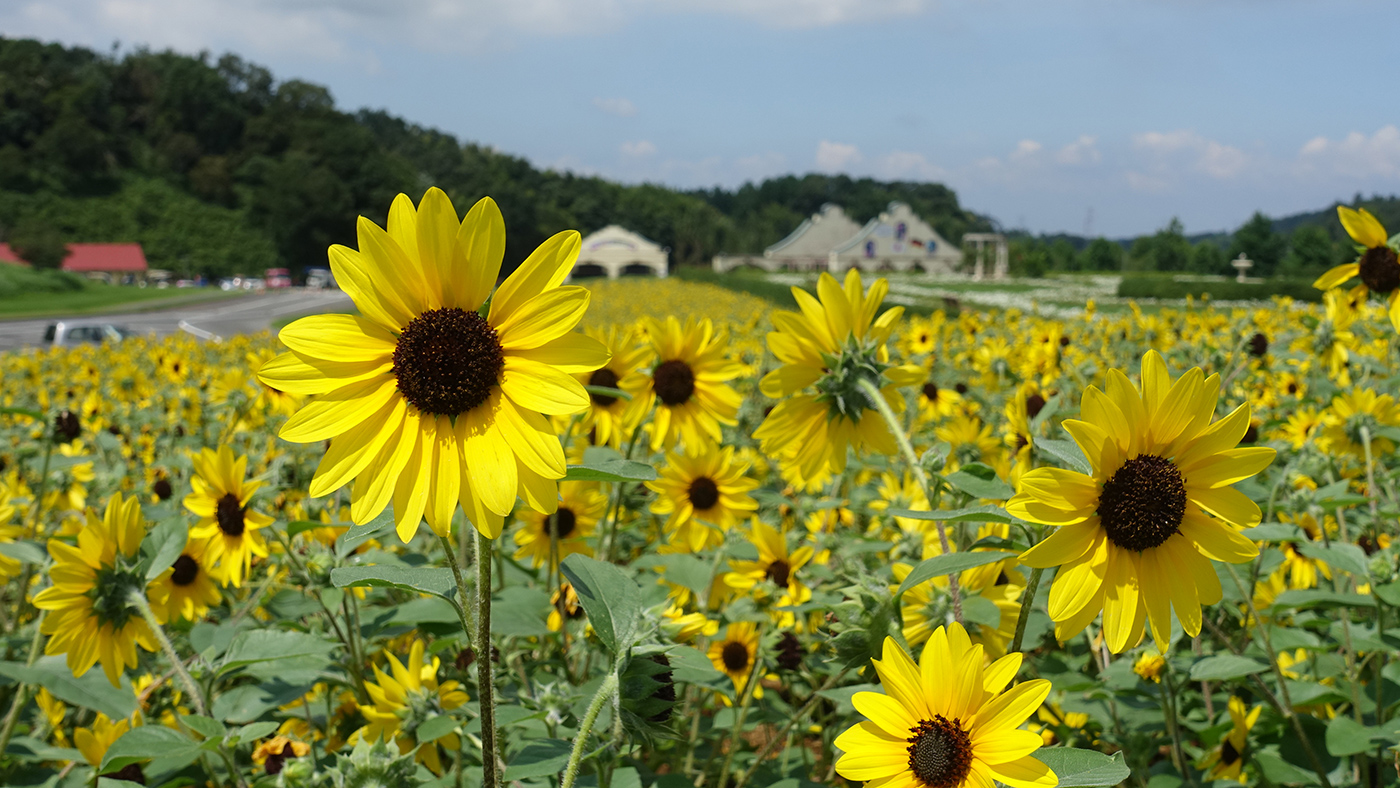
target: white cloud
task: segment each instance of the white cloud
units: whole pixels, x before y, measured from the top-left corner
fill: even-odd
[[[947,177],[947,172],[940,167],[928,161],[923,154],[905,151],[893,151],[876,159],[874,163],[874,172],[880,178],[894,180],[939,180]]]
[[[1042,144],[1034,140],[1028,139],[1024,139],[1019,141],[1015,149],[1009,156],[1009,159],[1014,160],[1026,159],[1033,156],[1042,150]]]
[[[1322,136],[1315,137],[1303,145],[1299,153],[1299,162],[1305,172],[1339,176],[1350,178],[1372,178],[1377,176],[1392,178],[1400,176],[1400,128],[1394,125],[1386,125],[1370,135],[1354,131],[1335,141]]]
[[[1208,139],[1193,131],[1187,130],[1177,130],[1168,132],[1145,132],[1133,136],[1133,147],[1151,156],[1155,168],[1161,170],[1173,169],[1184,160],[1189,167],[1217,179],[1231,179],[1245,171],[1250,163],[1250,157],[1238,148]]]
[[[1102,157],[1097,145],[1096,137],[1088,135],[1082,135],[1075,141],[1066,145],[1056,152],[1055,157],[1056,163],[1069,166],[1077,166],[1098,163]]]
[[[758,3],[747,0],[405,0],[387,4],[373,0],[24,0],[0,4],[0,29],[10,36],[31,35],[105,48],[114,39],[160,48],[167,47],[189,52],[228,49],[260,55],[290,54],[334,61],[358,60],[365,56],[358,49],[372,47],[372,42],[397,42],[439,51],[476,52],[508,47],[521,38],[541,36],[585,36],[614,31],[641,17],[689,14],[736,17],[772,28],[817,28],[911,16],[924,12],[932,0],[774,0]]]
[[[631,117],[637,113],[637,108],[631,101],[625,98],[600,98],[593,99],[593,105],[600,110],[608,114],[620,117]]]
[[[845,170],[852,165],[860,162],[863,158],[857,146],[824,140],[819,143],[815,158],[816,166],[823,171],[833,172]]]
[[[647,140],[634,141],[636,142],[628,141],[621,144],[620,149],[623,155],[630,158],[642,158],[654,155],[657,151],[656,146],[651,142]]]

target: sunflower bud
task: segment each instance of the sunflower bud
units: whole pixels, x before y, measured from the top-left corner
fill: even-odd
[[[82,431],[79,417],[70,410],[65,409],[55,417],[53,428],[54,439],[62,444],[71,442],[80,436]]]
[[[642,721],[655,724],[669,721],[676,698],[676,693],[670,659],[664,652],[637,655],[630,659],[620,678],[620,693],[625,722],[638,723],[636,727],[645,730],[647,726],[641,724]]]

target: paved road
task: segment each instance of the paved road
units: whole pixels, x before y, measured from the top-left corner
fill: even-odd
[[[305,290],[297,288],[289,290],[153,311],[121,313],[105,317],[94,315],[78,317],[73,320],[100,320],[123,326],[142,334],[152,333],[162,337],[183,330],[204,338],[257,332],[268,328],[271,322],[285,316],[348,308],[353,305],[348,296],[338,290]],[[43,318],[0,321],[0,351],[42,344],[43,335],[48,325],[62,318]]]

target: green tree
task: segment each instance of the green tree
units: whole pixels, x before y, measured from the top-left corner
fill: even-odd
[[[9,234],[9,243],[18,256],[36,268],[56,269],[60,267],[68,252],[62,236],[56,227],[43,221],[29,219],[21,222],[14,227]]]
[[[1289,239],[1289,250],[1281,264],[1281,272],[1291,275],[1301,275],[1319,273],[1329,268],[1337,262],[1337,248],[1326,228],[1313,225],[1298,228]],[[1347,248],[1347,254],[1352,252]]]
[[[1225,251],[1215,243],[1204,241],[1194,245],[1191,251],[1190,270],[1197,273],[1206,274],[1221,274],[1228,273],[1230,269]]]
[[[1091,242],[1083,253],[1084,269],[1094,271],[1120,271],[1123,266],[1123,247],[1119,244],[1098,236]]]
[[[1049,265],[1052,270],[1063,271],[1073,271],[1078,269],[1077,253],[1073,245],[1067,240],[1060,237],[1051,244],[1048,251]]]
[[[1231,260],[1243,254],[1255,264],[1249,272],[1252,276],[1270,277],[1277,273],[1283,258],[1287,244],[1286,239],[1274,231],[1272,219],[1257,211],[1251,218],[1234,233],[1228,254]]]

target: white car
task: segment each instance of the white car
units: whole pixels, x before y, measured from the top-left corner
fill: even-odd
[[[61,321],[50,324],[46,329],[44,339],[46,343],[55,346],[74,346],[84,344],[100,344],[108,341],[119,342],[125,338],[135,336],[135,333],[123,326],[100,322],[80,321]]]

